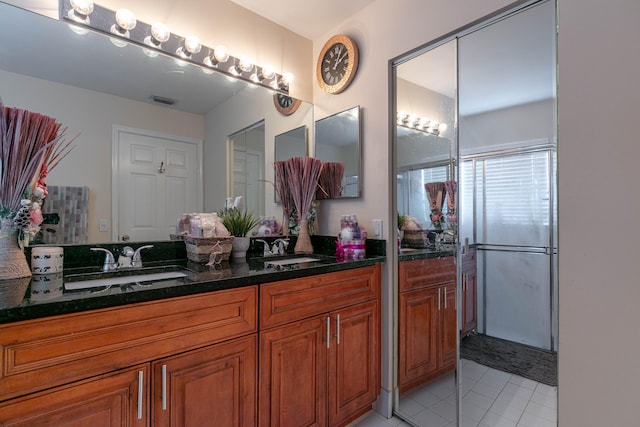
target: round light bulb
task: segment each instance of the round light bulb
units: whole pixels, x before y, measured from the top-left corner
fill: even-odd
[[[201,45],[198,38],[194,36],[189,36],[185,39],[185,42],[184,46],[187,52],[191,54],[195,54],[201,51]]]
[[[86,16],[91,14],[94,9],[94,5],[93,1],[89,0],[71,0],[70,3],[73,9],[77,14]]]
[[[229,58],[228,49],[224,46],[220,45],[215,47],[213,53],[214,57],[217,61],[222,63],[227,61]]]
[[[262,77],[267,80],[273,78],[273,77],[275,73],[274,68],[268,65],[262,68]]]
[[[169,40],[171,34],[167,26],[161,22],[157,22],[151,25],[151,35],[158,44],[163,43]]]
[[[288,72],[283,74],[282,79],[285,84],[288,85],[292,84],[294,80],[294,76],[292,73],[288,73]]]
[[[135,16],[130,10],[126,9],[117,9],[115,16],[116,22],[118,26],[125,30],[130,30],[134,29],[137,23]]]
[[[439,131],[442,132],[446,131],[446,130],[448,127],[449,126],[445,123],[440,123],[438,127]]]
[[[254,67],[252,59],[248,57],[243,57],[240,61],[238,65],[240,69],[244,72],[250,72],[253,68]]]

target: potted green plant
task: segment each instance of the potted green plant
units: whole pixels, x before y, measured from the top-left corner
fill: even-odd
[[[246,252],[250,245],[250,238],[246,235],[259,223],[259,219],[255,218],[252,213],[234,208],[220,214],[223,224],[234,238],[232,244],[232,257],[237,258],[241,258],[246,256]]]

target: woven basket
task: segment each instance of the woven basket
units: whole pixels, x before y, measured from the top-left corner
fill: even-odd
[[[428,230],[403,230],[403,236],[402,243],[407,246],[425,248],[429,246],[428,234]]]
[[[208,263],[212,253],[220,253],[221,261],[228,261],[231,253],[233,237],[221,237],[205,238],[186,236],[184,238],[188,260],[198,263]]]
[[[23,250],[19,247],[17,239],[17,231],[13,227],[13,222],[9,220],[3,219],[0,226],[0,280],[28,277],[32,274]]]

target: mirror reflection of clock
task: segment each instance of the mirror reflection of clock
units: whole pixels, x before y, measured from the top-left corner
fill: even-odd
[[[285,115],[289,115],[294,113],[298,108],[301,104],[301,101],[297,99],[283,94],[279,93],[274,95],[274,104],[277,110],[281,113]]]
[[[292,105],[293,103],[293,99],[290,97],[285,95],[279,94],[278,95],[278,101],[279,105],[285,108],[286,108]]]

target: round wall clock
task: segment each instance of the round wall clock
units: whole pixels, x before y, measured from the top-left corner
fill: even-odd
[[[355,76],[358,67],[359,59],[359,54],[357,44],[347,36],[340,34],[332,37],[327,41],[319,54],[317,62],[316,75],[319,86],[328,93],[337,94],[345,90],[352,81]]]
[[[284,115],[290,115],[294,113],[298,109],[301,104],[301,100],[293,98],[289,96],[279,93],[274,94],[274,104],[277,110]]]

